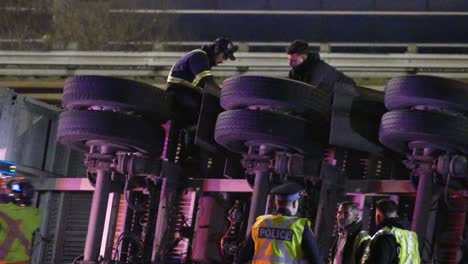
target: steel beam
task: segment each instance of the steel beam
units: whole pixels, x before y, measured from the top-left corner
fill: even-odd
[[[367,194],[378,193],[414,193],[416,192],[410,180],[347,180],[345,188],[345,191],[349,193],[363,193]],[[193,179],[189,179],[189,191],[214,192],[252,192],[252,188],[250,187],[245,179]],[[46,178],[37,183],[36,190],[41,191],[94,191],[87,178]]]
[[[261,215],[265,214],[265,212],[267,201],[269,189],[269,172],[261,170],[262,171],[255,171],[255,176],[254,189],[252,195],[250,208],[248,221],[247,228],[247,233],[249,233],[257,217]]]
[[[345,188],[346,192],[365,193],[369,195],[373,193],[377,194],[388,193],[415,193],[416,191],[412,185],[411,181],[407,180],[347,180]]]
[[[432,163],[423,163],[417,172],[419,177],[419,181],[414,209],[412,220],[411,230],[417,233],[419,241],[419,248],[420,252],[423,257],[427,255],[430,256],[432,252],[425,252],[428,250],[433,250],[425,248],[425,244],[427,240],[428,222],[429,217],[432,209],[434,191]],[[429,238],[429,243],[433,242]]]
[[[110,185],[111,181],[110,172],[107,171],[97,170],[96,183],[96,187],[93,196],[91,209],[87,235],[86,240],[84,252],[84,262],[89,261],[89,264],[93,262],[98,263],[103,233],[103,229],[105,222],[108,201],[110,190]]]

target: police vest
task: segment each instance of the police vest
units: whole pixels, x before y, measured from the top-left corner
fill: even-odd
[[[305,218],[301,218],[277,215],[265,215],[263,216],[259,216],[252,228],[252,236],[255,246],[255,250],[252,263],[259,264],[273,263],[277,264],[304,263],[302,247],[301,246],[304,228],[310,226],[310,221]]]
[[[191,56],[196,52],[200,52],[208,56],[208,55],[205,51],[200,49],[196,49],[188,53],[175,64],[172,67],[167,78],[167,82],[170,83],[180,84],[190,88],[202,94],[203,88],[199,86],[200,81],[205,77],[213,75],[211,70],[206,70],[201,72],[196,75],[193,74],[189,68],[188,61]]]
[[[31,207],[21,207],[11,203],[7,204],[0,204],[0,264],[18,264],[29,263],[30,259],[32,239],[33,232],[39,227],[41,216],[39,209]]]
[[[418,246],[418,241],[417,234],[414,232],[399,228],[393,227],[385,227],[379,231],[371,238],[370,244],[378,237],[382,235],[390,235],[394,236],[398,245],[398,249],[399,264],[411,264],[420,263],[420,258]],[[367,258],[369,254],[369,246],[364,255],[363,260],[363,264]]]

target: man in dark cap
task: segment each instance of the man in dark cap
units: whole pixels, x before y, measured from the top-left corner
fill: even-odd
[[[275,195],[276,214],[259,216],[239,251],[237,257],[237,263],[244,263],[250,260],[254,263],[309,263],[313,264],[318,263],[323,263],[321,258],[316,240],[310,228],[311,222],[307,219],[293,216],[298,212],[299,204],[300,192],[303,188],[299,185],[295,183],[287,183],[271,189],[271,194]]]
[[[321,59],[319,53],[310,51],[308,43],[302,40],[295,40],[286,49],[288,56],[289,63],[292,68],[289,73],[289,78],[310,84],[318,88],[331,95],[333,92],[333,87],[335,83],[345,83],[355,85],[355,82],[350,78],[332,66],[322,60]]]
[[[234,45],[228,38],[220,37],[208,45],[204,45],[199,49],[194,50],[186,54],[175,63],[171,69],[167,79],[167,91],[174,95],[175,103],[174,107],[179,111],[182,111],[182,115],[187,122],[194,124],[197,122],[202,98],[202,93],[205,92],[213,95],[219,97],[221,89],[214,79],[211,67],[221,64],[228,59],[235,60],[234,52],[236,51]]]

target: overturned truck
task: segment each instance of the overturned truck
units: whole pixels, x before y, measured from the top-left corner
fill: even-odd
[[[408,76],[392,79],[387,85],[385,93],[346,84],[335,84],[334,94],[327,94],[315,87],[291,80],[259,76],[237,76],[225,80],[220,99],[204,94],[198,124],[192,127],[182,126],[176,109],[172,109],[171,96],[161,89],[134,81],[102,76],[78,76],[67,79],[64,89],[63,110],[59,115],[56,129],[57,139],[61,144],[83,152],[86,177],[94,190],[89,209],[89,220],[82,255],[75,258],[74,263],[232,263],[239,246],[257,216],[273,211],[273,202],[268,192],[271,188],[287,181],[294,181],[304,186],[301,214],[312,221],[325,258],[336,230],[335,216],[337,203],[350,199],[360,206],[364,227],[372,231],[375,227],[373,216],[376,200],[386,196],[398,201],[400,215],[408,218],[419,238],[422,263],[462,263],[467,259],[468,119],[468,85],[457,81],[429,76]]]

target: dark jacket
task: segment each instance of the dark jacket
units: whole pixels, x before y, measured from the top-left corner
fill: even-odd
[[[309,53],[308,58],[302,63],[296,67],[292,68],[289,73],[289,78],[310,84],[320,89],[329,94],[333,94],[333,87],[336,82],[345,83],[355,85],[355,82],[350,78],[342,73],[332,66],[320,59],[320,55],[317,53]]]
[[[318,245],[316,240],[310,228],[304,228],[304,233],[303,233],[301,246],[304,253],[304,259],[308,260],[310,264],[318,264],[323,263],[322,259],[320,255]],[[254,253],[254,247],[255,245],[250,231],[245,240],[241,246],[236,257],[235,263],[245,263],[253,259]],[[287,216],[292,216],[289,210],[280,208],[277,212],[277,214],[281,214]]]
[[[372,243],[369,244],[369,255],[365,263],[372,264],[390,264],[399,263],[399,257],[398,250],[399,246],[394,236],[389,234],[384,235],[380,235],[377,239],[373,239]],[[390,227],[394,227],[407,230],[410,230],[409,226],[409,222],[404,219],[396,218],[386,218],[381,222],[377,228],[377,230],[380,230],[387,226]]]
[[[197,122],[202,101],[202,91],[206,82],[213,81],[213,77],[211,74],[201,78],[195,87],[187,86],[186,84],[191,83],[201,74],[211,70],[211,68],[214,64],[214,52],[210,46],[204,46],[199,49],[205,52],[195,52],[193,51],[186,54],[176,62],[172,68],[168,78],[167,91],[173,95],[173,110],[175,113],[179,113],[179,118],[182,123],[192,125],[197,123]],[[178,79],[186,81],[186,83],[181,83],[170,81],[169,77],[174,77]]]
[[[353,252],[355,243],[359,233],[364,230],[362,228],[362,223],[363,222],[359,221],[354,223],[347,227],[347,232],[346,242],[343,254],[342,263],[343,264],[360,263],[361,259],[368,244],[370,239],[366,231],[367,239],[363,240],[361,244],[356,248],[355,252]],[[336,236],[333,242],[332,246],[330,250],[330,256],[329,263],[333,263],[336,253],[339,236]],[[352,261],[354,257],[354,262]]]

